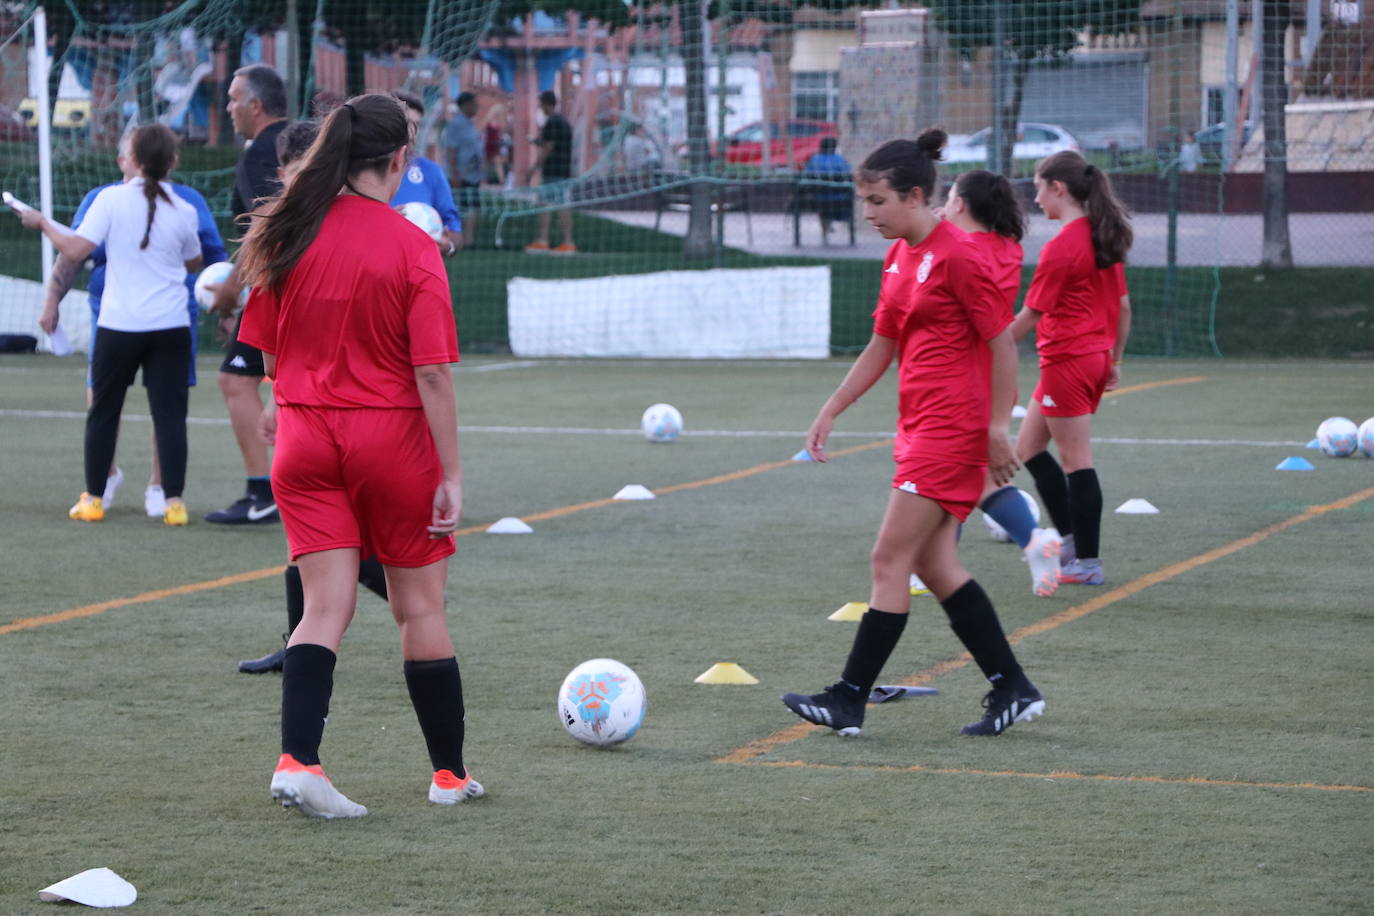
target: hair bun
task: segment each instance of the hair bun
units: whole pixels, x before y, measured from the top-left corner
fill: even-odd
[[[917,147],[933,160],[939,161],[942,157],[941,152],[948,140],[947,132],[939,128],[930,128],[922,133],[916,140]]]

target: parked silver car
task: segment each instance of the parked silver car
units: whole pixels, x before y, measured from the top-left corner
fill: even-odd
[[[1032,122],[1020,122],[1013,150],[1013,159],[1038,159],[1063,150],[1080,150],[1077,140],[1064,128],[1056,125]],[[952,135],[944,152],[944,161],[955,163],[986,162],[992,130],[990,126],[969,135]]]

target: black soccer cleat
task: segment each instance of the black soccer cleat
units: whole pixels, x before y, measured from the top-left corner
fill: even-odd
[[[279,649],[260,658],[240,661],[237,668],[240,673],[259,674],[281,672],[284,666],[285,650]]]
[[[260,501],[251,496],[244,496],[224,509],[209,513],[205,517],[205,521],[212,523],[230,525],[265,524],[276,523],[280,518],[277,506],[273,500]]]
[[[860,734],[864,716],[864,699],[855,691],[842,683],[838,683],[815,695],[788,693],[781,698],[785,705],[798,716],[811,723],[832,728],[840,737],[852,737]]]
[[[981,719],[963,726],[960,734],[971,736],[997,736],[1017,722],[1028,722],[1035,717],[1044,713],[1045,702],[1039,690],[1027,680],[1021,685],[1016,687],[994,688],[987,693],[982,701],[985,711]]]

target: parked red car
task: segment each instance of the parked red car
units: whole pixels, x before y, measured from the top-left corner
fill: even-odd
[[[787,141],[780,124],[774,123],[766,138],[762,122],[754,122],[726,136],[725,159],[727,163],[760,166],[766,165],[772,168],[786,168],[789,164]],[[837,126],[830,122],[798,119],[787,122],[787,132],[790,136],[792,149],[791,166],[799,170],[810,157],[819,151],[821,141],[826,137],[838,137]],[[764,152],[765,139],[768,141],[769,151],[766,158]]]

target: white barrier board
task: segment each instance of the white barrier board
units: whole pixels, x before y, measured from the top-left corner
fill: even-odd
[[[661,272],[568,280],[511,279],[507,285],[509,334],[512,353],[519,356],[702,358],[827,358],[830,354],[830,272],[827,266]]]

